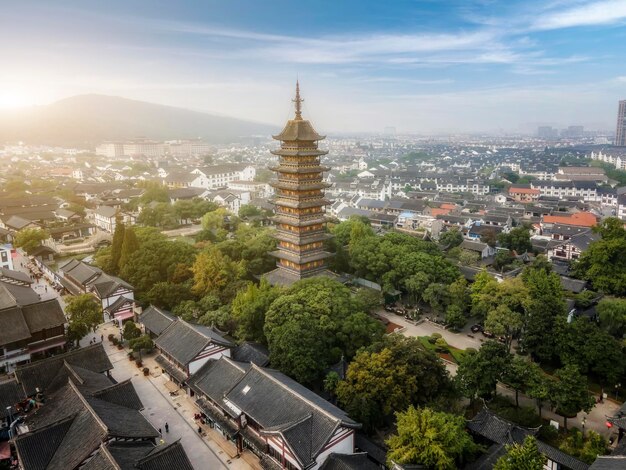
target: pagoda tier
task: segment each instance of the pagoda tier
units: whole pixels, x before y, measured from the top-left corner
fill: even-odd
[[[272,138],[281,141],[281,147],[271,153],[279,157],[279,163],[269,168],[276,173],[276,179],[269,184],[276,190],[272,201],[275,206],[275,215],[272,219],[277,227],[275,237],[277,241],[277,250],[271,253],[277,260],[277,269],[267,275],[270,282],[283,283],[292,282],[302,278],[320,274],[332,275],[326,268],[326,260],[334,255],[324,250],[324,242],[333,237],[326,230],[325,206],[331,203],[324,197],[324,189],[331,186],[323,180],[323,172],[329,171],[329,167],[321,165],[320,157],[328,152],[318,148],[318,142],[326,137],[317,133],[309,121],[302,119],[301,112],[301,102],[298,84],[296,90],[296,114],[294,119],[288,121],[281,133]]]

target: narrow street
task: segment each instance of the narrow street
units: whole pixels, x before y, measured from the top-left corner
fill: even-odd
[[[142,368],[138,368],[134,361],[128,360],[128,349],[119,350],[107,340],[107,336],[111,333],[119,337],[119,329],[110,323],[100,326],[94,335],[90,334],[81,340],[81,346],[87,345],[95,337],[98,342],[104,337],[103,345],[114,367],[112,375],[117,382],[130,378],[145,407],[142,413],[155,428],[162,430],[162,439],[167,443],[180,439],[194,468],[199,469],[212,469],[260,470],[258,459],[246,451],[238,457],[235,447],[214,430],[203,429],[204,437],[198,433],[198,427],[193,417],[197,410],[188,396],[181,390],[173,397],[165,386],[167,380],[154,360],[153,355],[144,357]],[[150,374],[147,378],[142,372],[143,366],[150,368]],[[169,424],[169,432],[165,433],[165,423]]]

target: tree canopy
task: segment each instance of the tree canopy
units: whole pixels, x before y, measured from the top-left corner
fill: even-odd
[[[411,406],[404,412],[396,412],[397,422],[397,432],[387,440],[389,451],[387,455],[389,468],[393,466],[392,462],[400,464],[420,464],[430,468],[434,468],[442,470],[453,470],[462,467],[467,460],[481,448],[474,442],[466,430],[466,422],[463,417],[447,413],[434,411],[428,408],[416,408]]]
[[[15,234],[14,242],[15,246],[23,249],[26,253],[31,254],[35,249],[41,245],[41,242],[49,238],[49,234],[45,230],[37,228],[26,228],[19,231]]]
[[[360,422],[369,430],[381,425],[395,411],[405,410],[409,405],[423,405],[449,392],[450,381],[444,365],[434,352],[424,349],[418,339],[399,335],[390,335],[380,342],[360,351],[349,365],[345,380],[339,382],[336,388],[337,399],[353,418]]]
[[[360,347],[367,346],[381,337],[383,332],[382,324],[363,312],[360,304],[351,294],[350,290],[338,282],[324,277],[300,280],[284,292],[272,303],[266,314],[264,329],[273,366],[292,376],[301,382],[308,383],[318,379],[326,368],[340,359],[341,355],[352,357]]]
[[[507,453],[498,459],[493,469],[496,470],[543,470],[545,464],[548,459],[538,450],[537,443],[535,436],[530,435],[525,438],[523,444],[514,444],[506,446]]]

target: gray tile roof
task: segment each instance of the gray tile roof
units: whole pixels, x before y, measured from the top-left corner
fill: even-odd
[[[148,330],[158,336],[174,321],[176,320],[176,317],[169,312],[151,305],[145,310],[142,313],[139,317],[139,322]]]
[[[64,365],[65,361],[70,365],[74,365],[93,372],[102,373],[112,369],[113,367],[101,343],[100,343],[48,358],[29,364],[18,366],[15,372],[17,380],[23,388],[26,395],[30,396],[36,393],[36,388],[40,388],[43,392],[52,392],[49,387],[53,382],[59,373],[63,374],[67,377],[69,373]]]
[[[234,387],[236,383],[240,381],[250,367],[250,364],[237,362],[223,356],[216,360],[210,360],[199,369],[187,382],[191,389],[197,393],[208,397],[216,403],[220,403],[225,394]]]
[[[226,394],[225,399],[233,404],[258,423],[266,434],[281,434],[299,462],[305,466],[311,464],[335,431],[339,425],[356,428],[361,426],[346,415],[346,413],[280,372],[252,365],[242,379]]]
[[[158,348],[176,361],[181,365],[185,366],[190,362],[206,347],[211,343],[228,347],[234,347],[234,344],[224,338],[210,328],[198,325],[194,325],[181,320],[173,322],[156,340],[155,344]]]
[[[589,470],[622,470],[626,468],[626,456],[622,455],[618,455],[614,456],[611,455],[607,456],[599,456],[589,468]]]
[[[232,352],[232,357],[235,361],[244,362],[250,362],[262,367],[269,365],[269,352],[266,347],[258,343],[248,342],[244,342],[235,348]]]
[[[381,468],[370,460],[368,458],[366,453],[346,454],[331,453],[320,467],[320,470],[377,470]]]
[[[141,470],[194,470],[179,440],[167,445],[155,447],[149,454],[137,462],[135,466]]]
[[[15,415],[16,411],[16,404],[24,399],[25,397],[23,390],[15,380],[11,380],[0,383],[0,418],[3,418],[9,414],[8,407],[11,407],[10,412]]]
[[[498,444],[509,444],[516,443],[521,444],[527,435],[535,435],[539,428],[525,428],[505,420],[499,417],[486,408],[484,408],[469,422],[467,426],[470,431]],[[570,470],[587,470],[589,465],[553,447],[538,440],[537,444],[539,451],[549,459],[557,463]]]
[[[147,457],[153,455],[155,438],[160,434],[137,410],[142,406],[129,380],[119,384],[109,384],[99,391],[92,372],[73,367],[79,372],[88,377],[85,382],[83,377],[71,376],[64,386],[48,398],[43,406],[27,417],[26,423],[31,431],[17,438],[16,446],[22,466],[26,469],[75,469],[93,454],[94,458],[84,467],[93,470],[100,470],[117,468],[110,452],[102,446],[104,442],[117,439],[130,439],[134,440],[119,458],[125,463],[118,468],[166,468],[164,467],[137,467],[138,463]],[[131,458],[133,466],[126,466],[124,459]]]

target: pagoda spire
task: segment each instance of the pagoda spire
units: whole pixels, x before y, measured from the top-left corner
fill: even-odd
[[[304,100],[300,98],[299,80],[297,80],[296,85],[296,92],[295,99],[291,100],[295,103],[295,120],[302,120],[301,109],[301,104]]]

